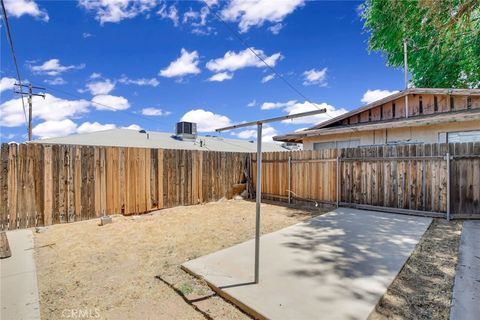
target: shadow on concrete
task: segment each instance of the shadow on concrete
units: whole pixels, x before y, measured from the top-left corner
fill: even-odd
[[[393,256],[397,253],[409,252],[416,241],[410,237],[416,233],[411,231],[419,224],[418,219],[411,219],[405,216],[397,218],[393,215],[387,217],[370,213],[364,213],[364,221],[361,213],[356,217],[339,213],[325,216],[320,219],[313,219],[298,228],[292,233],[288,233],[283,236],[288,240],[282,244],[288,247],[311,253],[310,260],[312,265],[324,264],[334,266],[334,272],[339,276],[349,278],[377,275],[389,270],[392,265],[392,260],[385,259],[385,256]],[[321,276],[322,272],[317,270],[312,274],[308,268],[303,268],[291,271],[299,276]],[[321,254],[324,250],[328,250],[330,254],[326,255]],[[299,252],[303,259],[305,252]],[[350,227],[356,225],[355,230]]]
[[[349,214],[349,209],[339,209],[328,215],[313,219],[284,234],[285,241],[282,245],[295,250],[292,256],[297,258],[299,263],[292,264],[302,268],[294,268],[287,272],[292,276],[303,278],[311,278],[321,286],[330,280],[332,272],[341,280],[335,284],[335,290],[341,293],[350,295],[352,299],[373,301],[378,298],[378,290],[369,290],[367,285],[358,288],[343,280],[369,279],[373,282],[378,281],[382,282],[381,277],[389,275],[402,267],[418,241],[418,234],[422,234],[430,222],[427,218],[423,221],[417,217],[411,217],[403,215],[358,211],[356,215]]]

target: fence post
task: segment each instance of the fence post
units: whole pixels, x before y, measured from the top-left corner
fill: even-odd
[[[340,157],[337,156],[336,161],[336,204],[337,208],[339,207],[340,199]]]
[[[447,221],[450,221],[450,155],[447,151],[446,156],[447,175],[447,202],[446,215]]]
[[[291,168],[292,162],[291,155],[289,155],[288,160],[288,203],[291,204]]]

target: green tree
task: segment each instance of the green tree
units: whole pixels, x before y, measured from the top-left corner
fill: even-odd
[[[385,56],[388,65],[395,67],[403,67],[403,43],[406,38],[408,49],[408,63],[411,76],[411,83],[417,87],[456,88],[480,88],[480,0],[368,0],[363,4],[362,13],[366,31],[370,32],[369,51],[379,51]]]

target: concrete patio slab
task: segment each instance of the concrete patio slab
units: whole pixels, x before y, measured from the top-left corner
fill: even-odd
[[[188,271],[202,277],[222,295],[258,318],[279,319],[366,319],[400,270],[431,223],[431,218],[409,216],[344,208],[340,208],[324,215],[261,237],[260,266],[260,284],[252,284],[254,265],[254,244],[252,240],[185,263],[183,267]]]
[[[0,260],[0,272],[1,278],[0,287],[0,319],[20,319],[24,320],[31,319],[40,319],[40,313],[38,291],[36,270],[33,253],[34,242],[33,235],[31,230],[21,230],[9,231],[6,233],[9,243],[12,255],[11,257]]]
[[[459,261],[457,267],[453,292],[452,303],[450,315],[450,320],[477,320],[480,315],[480,221],[464,221],[463,226],[459,250]]]

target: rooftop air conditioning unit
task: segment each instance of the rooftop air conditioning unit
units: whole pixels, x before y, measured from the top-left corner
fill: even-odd
[[[176,125],[176,136],[182,139],[183,140],[196,140],[197,136],[197,125],[196,123],[181,121],[183,122],[178,122]]]

